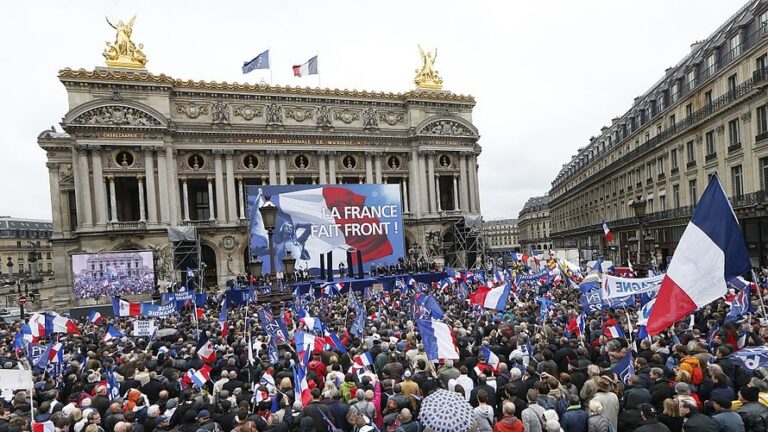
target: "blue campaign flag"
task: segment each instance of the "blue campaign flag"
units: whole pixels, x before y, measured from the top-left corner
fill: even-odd
[[[611,298],[603,300],[603,308],[612,309],[619,309],[634,306],[635,304],[635,298],[634,294],[629,296],[622,297],[616,298]]]
[[[748,347],[735,352],[725,358],[733,361],[737,364],[751,371],[756,370],[761,367],[768,367],[768,347],[764,346],[758,346],[754,347]]]
[[[592,281],[588,282],[585,282],[578,286],[580,291],[583,293],[588,293],[593,290],[599,289],[599,283],[596,281]]]
[[[540,312],[538,321],[542,323],[547,316],[549,311],[550,307],[555,305],[555,303],[548,299],[544,297],[540,297]]]
[[[738,320],[749,312],[750,300],[750,284],[745,284],[743,288],[734,298],[729,311],[725,318],[725,322],[729,322]]]
[[[278,363],[279,361],[279,354],[277,345],[276,341],[272,340],[270,340],[270,341],[267,348],[268,349],[268,353],[269,361],[273,365]]]
[[[246,74],[254,70],[259,69],[269,69],[270,67],[269,49],[261,53],[251,60],[243,63],[242,70],[243,74]]]
[[[417,305],[422,307],[429,311],[429,313],[433,318],[438,319],[443,319],[444,313],[438,301],[430,294],[424,294],[423,292],[414,295],[414,301]]]
[[[267,335],[278,344],[285,344],[288,338],[287,333],[283,333],[283,330],[280,325],[274,317],[269,306],[265,306],[258,311],[257,314],[262,328]]]
[[[635,371],[633,363],[633,356],[631,352],[629,352],[614,366],[613,370],[620,378],[623,383],[628,384],[628,377],[635,374]]]
[[[365,327],[366,311],[363,307],[359,307],[356,312],[356,316],[354,321],[350,329],[350,333],[356,336],[360,337],[363,333]]]
[[[115,376],[113,371],[107,370],[106,377],[107,389],[110,402],[119,397],[120,397],[120,389],[119,384]]]
[[[717,334],[719,330],[719,323],[715,322],[707,336],[707,345],[711,350],[714,346],[714,339]]]
[[[455,292],[459,301],[463,302],[467,298],[469,293],[469,289],[465,281],[461,280],[463,281],[459,281],[455,288]]]

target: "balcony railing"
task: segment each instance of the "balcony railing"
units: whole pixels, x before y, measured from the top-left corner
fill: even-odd
[[[117,221],[115,222],[109,222],[107,226],[107,230],[130,230],[145,229],[147,224],[143,221]]]
[[[708,154],[705,157],[705,162],[708,162],[716,159],[717,157],[717,153],[715,152]],[[695,163],[694,164],[695,166]]]
[[[729,154],[738,151],[742,148],[741,143],[736,143],[734,144],[729,146],[727,150]]]
[[[694,160],[692,161],[687,162],[686,167],[688,169],[690,169],[696,167],[696,161]]]
[[[205,227],[214,227],[216,224],[216,220],[207,219],[205,220],[190,220],[184,221],[183,220],[182,225],[186,226]]]

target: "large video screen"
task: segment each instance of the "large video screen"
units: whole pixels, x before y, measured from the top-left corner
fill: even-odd
[[[154,292],[155,282],[153,256],[151,251],[120,251],[113,252],[90,254],[72,254],[73,293],[79,298],[89,298],[121,296],[150,293]]]
[[[332,267],[337,270],[342,262],[347,266],[346,251],[361,251],[364,269],[369,270],[372,264],[395,264],[404,254],[404,241],[400,189],[396,184],[343,184],[339,185],[299,185],[249,186],[247,190],[251,237],[251,254],[263,262],[263,272],[270,272],[268,236],[259,209],[269,199],[278,209],[273,237],[276,267],[279,272],[283,267],[282,260],[289,252],[296,261],[296,269],[320,269],[320,255],[332,252]]]

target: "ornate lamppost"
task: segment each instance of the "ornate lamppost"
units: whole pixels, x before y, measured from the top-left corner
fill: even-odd
[[[644,242],[645,232],[644,219],[646,211],[646,202],[639,195],[630,205],[634,212],[635,217],[638,219],[639,228],[638,243],[638,250],[635,268],[639,277],[647,268],[644,259]]]

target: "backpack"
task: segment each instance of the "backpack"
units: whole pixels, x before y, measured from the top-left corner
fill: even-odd
[[[704,378],[702,369],[700,365],[696,365],[696,366],[693,370],[691,376],[691,381],[694,385],[698,385],[702,383]]]

